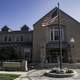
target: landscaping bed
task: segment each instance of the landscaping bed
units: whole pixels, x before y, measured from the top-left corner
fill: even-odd
[[[52,69],[52,70],[46,73],[44,73],[45,76],[58,78],[64,78],[68,77],[72,77],[77,73],[73,70],[69,69],[61,69],[63,70],[57,69]]]

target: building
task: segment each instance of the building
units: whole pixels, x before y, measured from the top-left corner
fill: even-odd
[[[38,21],[33,25],[34,29],[35,30],[30,31],[28,26],[25,25],[21,27],[21,30],[17,31],[12,31],[6,26],[3,27],[0,32],[0,50],[3,49],[2,51],[5,51],[6,48],[6,52],[12,48],[10,47],[14,48],[15,53],[21,56],[21,59],[26,59],[29,61],[27,62],[39,63],[43,62],[54,63],[59,61],[59,54],[60,56],[59,49],[59,38],[61,42],[62,56],[63,63],[64,62],[80,62],[80,35],[79,37],[80,31],[80,23],[64,12],[56,7],[44,16]],[[58,18],[58,17],[57,13],[59,10],[60,27],[59,29]],[[60,28],[60,33],[61,37],[59,37],[59,30]],[[13,51],[12,52],[13,54]]]
[[[18,59],[26,59],[30,62],[31,62],[32,54],[32,42],[33,38],[32,40],[33,36],[33,31],[30,31],[28,26],[25,25],[21,27],[21,30],[17,31],[12,31],[6,26],[3,27],[0,32],[0,50],[4,50],[2,51],[7,50],[5,51],[6,55],[8,50],[11,54],[10,50],[11,51],[13,49],[15,49],[11,52],[13,53],[15,51],[17,55],[19,55],[20,58]],[[12,57],[13,59],[13,54]],[[2,53],[4,53],[3,51]],[[1,60],[1,56],[0,58]],[[7,59],[7,56],[6,57]]]
[[[44,16],[38,21],[32,26],[34,26],[33,37],[33,51],[32,58],[33,62],[39,63],[40,62],[45,62],[54,63],[59,61],[59,38],[60,40],[59,33],[58,20],[57,11],[58,13],[58,8],[56,7]],[[79,33],[80,35],[80,23],[67,14],[61,10],[59,9],[60,26],[61,40],[62,46],[61,44],[62,50],[62,58],[63,62],[80,62],[80,38]]]

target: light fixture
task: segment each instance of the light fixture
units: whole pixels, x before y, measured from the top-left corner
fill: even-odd
[[[74,38],[71,38],[70,41],[72,43],[76,42],[75,41]]]

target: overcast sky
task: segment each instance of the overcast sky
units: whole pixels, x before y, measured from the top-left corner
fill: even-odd
[[[16,30],[18,29],[19,30],[21,26],[25,24],[29,26],[31,29],[32,27],[32,25],[43,16],[51,10],[56,6],[57,6],[57,2],[58,0],[0,0],[0,28],[1,28],[5,25],[9,26],[11,29]],[[60,3],[60,8],[65,12],[77,20],[80,21],[80,0],[59,0]]]

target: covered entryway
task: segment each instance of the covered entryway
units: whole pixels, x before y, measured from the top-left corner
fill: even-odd
[[[46,54],[47,60],[49,63],[55,63],[59,62],[59,58],[60,52],[59,54],[59,49],[48,49],[47,52],[47,56]],[[67,61],[68,63],[68,54],[67,50],[63,49],[62,52],[62,61],[66,63]]]
[[[59,46],[58,42],[49,42],[46,46],[46,58],[49,64],[50,63],[57,63],[61,60],[58,59],[60,59],[60,55]],[[69,62],[69,49],[70,47],[67,42],[63,42],[62,45],[62,59],[63,63],[65,63]]]

